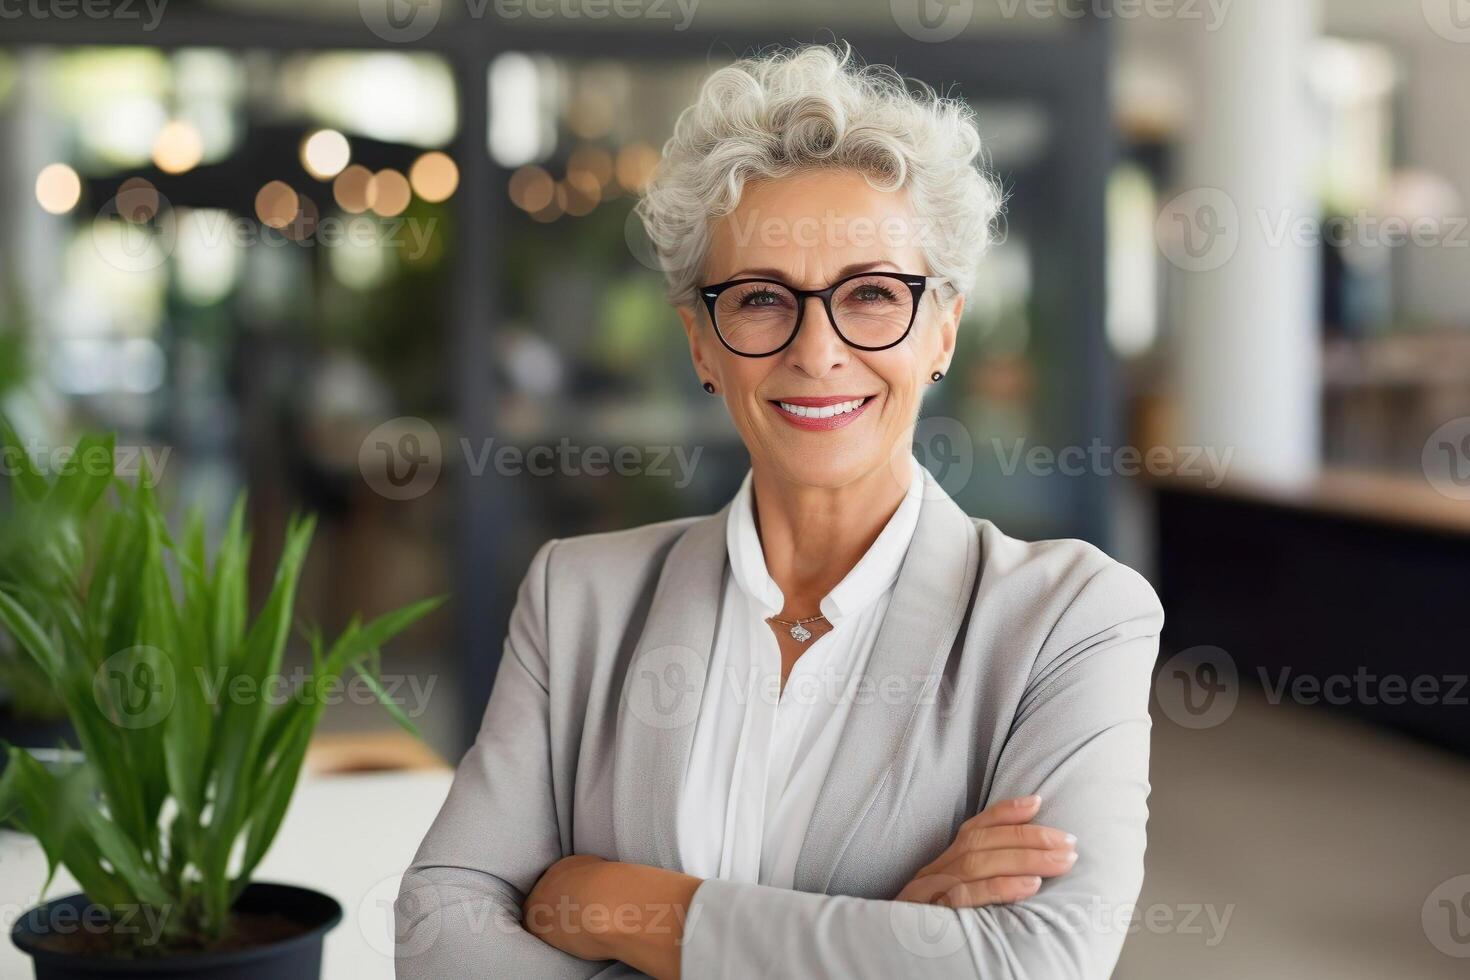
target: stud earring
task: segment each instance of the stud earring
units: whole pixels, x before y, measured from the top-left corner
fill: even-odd
[[[702,386],[705,391],[710,394],[715,394],[715,386],[710,381],[705,381]]]
[[[944,377],[944,373],[939,371],[935,371],[931,376],[931,380],[934,382],[938,382]]]

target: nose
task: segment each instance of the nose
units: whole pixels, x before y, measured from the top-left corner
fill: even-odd
[[[849,349],[838,334],[825,306],[819,297],[811,296],[805,298],[800,327],[795,338],[785,352],[788,362],[793,368],[814,378],[820,378],[843,366],[850,355]]]

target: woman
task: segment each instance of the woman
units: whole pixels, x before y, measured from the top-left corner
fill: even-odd
[[[822,46],[748,59],[714,73],[679,121],[639,210],[663,260],[700,383],[724,402],[752,460],[738,495],[716,515],[546,543],[522,584],[484,725],[401,886],[397,973],[411,977],[1104,976],[1114,967],[1141,882],[1146,820],[1149,685],[1163,613],[1144,579],[1081,541],[1022,542],[961,511],[910,453],[922,393],[948,370],[959,318],[999,200],[979,166],[980,139],[965,108]]]

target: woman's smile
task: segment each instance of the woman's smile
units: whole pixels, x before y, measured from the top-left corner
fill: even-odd
[[[844,427],[857,419],[877,396],[841,394],[828,396],[788,396],[768,401],[777,415],[789,424],[801,429],[823,431]]]

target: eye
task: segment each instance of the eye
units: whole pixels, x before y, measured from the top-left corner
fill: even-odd
[[[853,298],[861,302],[891,302],[896,298],[894,293],[888,286],[872,283],[864,283],[855,288],[851,294]]]
[[[769,287],[757,286],[740,295],[737,300],[738,307],[746,308],[775,307],[783,304],[784,298],[780,292]]]

